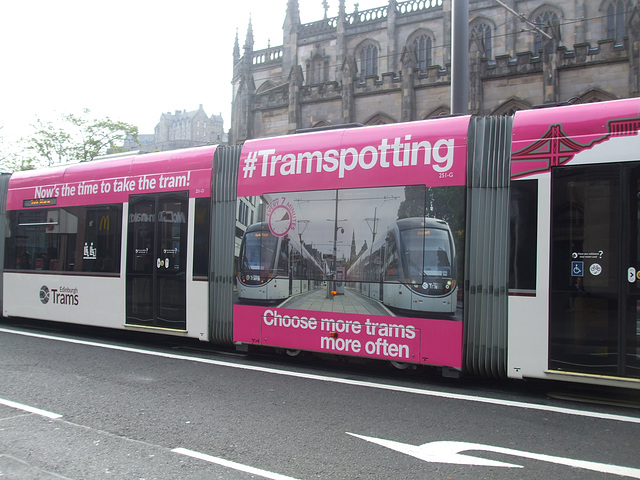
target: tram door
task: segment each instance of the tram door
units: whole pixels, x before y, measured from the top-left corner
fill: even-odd
[[[186,330],[186,260],[187,240],[188,192],[173,192],[160,194],[131,195],[129,199],[128,237],[127,244],[127,303],[126,324]]]
[[[561,167],[552,170],[552,224],[549,344],[549,370],[640,378],[640,163],[591,166]]]

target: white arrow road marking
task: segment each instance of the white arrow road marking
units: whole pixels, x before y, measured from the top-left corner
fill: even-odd
[[[470,450],[492,452],[525,458],[605,473],[633,478],[640,479],[640,469],[566,458],[522,451],[506,448],[466,442],[442,441],[432,442],[417,446],[373,437],[369,437],[346,432],[347,434],[431,463],[446,463],[464,465],[507,467],[523,468],[518,465],[488,460],[459,453]]]

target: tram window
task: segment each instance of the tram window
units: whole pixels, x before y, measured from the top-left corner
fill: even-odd
[[[288,275],[289,271],[289,240],[286,236],[285,238],[281,240],[279,253],[277,267],[277,273],[283,275]]]
[[[5,247],[5,267],[10,269],[27,270],[43,270],[112,273],[119,273],[120,267],[122,205],[107,205],[105,206],[73,207],[44,210],[26,210],[9,212],[9,229]]]
[[[536,286],[537,236],[538,194],[538,180],[520,180],[511,183],[510,211],[510,234],[509,289],[520,291],[535,291]]]
[[[210,198],[197,198],[195,201],[195,215],[194,238],[194,254],[193,277],[207,277],[208,273],[209,259],[210,229]]]
[[[387,280],[393,280],[399,278],[399,265],[398,250],[396,242],[394,237],[390,236],[387,238],[386,249],[387,252],[385,278]]]
[[[112,273],[119,273],[122,230],[121,226],[122,216],[122,207],[118,205],[109,205],[111,206],[80,207],[79,220],[85,214],[84,238],[79,235],[74,267],[76,271]]]

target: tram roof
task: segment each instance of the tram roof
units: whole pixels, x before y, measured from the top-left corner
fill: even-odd
[[[94,184],[98,182],[120,180],[136,181],[145,177],[153,178],[162,175],[166,176],[179,172],[185,172],[205,170],[211,171],[213,156],[217,147],[216,145],[137,155],[56,166],[47,168],[24,171],[13,173],[9,181],[9,188],[7,206],[9,210],[22,208],[22,200],[37,198],[43,196],[38,193],[38,189],[50,189],[55,187],[76,186],[83,184]],[[95,203],[91,201],[81,202],[65,202],[70,204]],[[141,191],[128,191],[127,193],[146,193]]]

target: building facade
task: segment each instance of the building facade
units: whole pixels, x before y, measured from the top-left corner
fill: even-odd
[[[221,116],[215,115],[208,116],[203,109],[203,105],[201,103],[198,110],[190,111],[177,111],[173,114],[169,112],[162,114],[154,132],[156,146],[161,150],[167,150],[213,144],[219,144],[224,143],[225,138],[223,126],[223,120]]]
[[[251,21],[248,27],[242,56],[237,36],[234,48],[233,93],[230,143],[237,144],[249,139],[291,133],[300,129],[350,123],[369,125],[417,120],[448,114],[450,110],[452,18],[451,0],[389,0],[386,5],[367,10],[347,13],[344,0],[339,0],[339,16],[301,24],[298,0],[289,0],[284,17],[282,46],[255,49]],[[640,95],[640,13],[637,0],[552,0],[545,2],[530,0],[469,0],[469,113],[481,115],[501,115],[542,104],[589,102],[636,96]]]
[[[189,111],[183,110],[176,110],[173,114],[169,112],[161,114],[159,122],[156,126],[153,134],[139,134],[136,142],[129,138],[125,143],[124,147],[133,150],[138,150],[143,152],[162,151],[216,144],[226,144],[228,140],[228,135],[224,130],[223,119],[221,115],[214,115],[208,116],[205,112],[201,103],[198,110]]]

